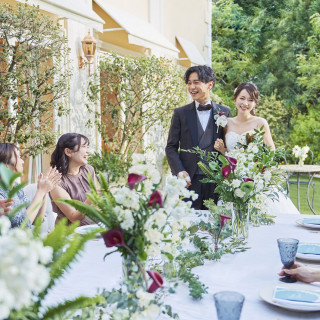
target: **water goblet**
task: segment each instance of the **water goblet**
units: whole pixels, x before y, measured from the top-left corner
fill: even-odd
[[[218,320],[239,320],[245,298],[243,295],[237,292],[231,291],[222,291],[215,294],[214,293],[214,297],[216,309]]]
[[[281,261],[286,269],[290,269],[290,268],[293,264],[294,263],[298,247],[299,240],[291,238],[279,238],[281,239],[277,239],[280,255]],[[285,273],[285,276],[279,279],[281,281],[287,283],[292,283],[297,281],[296,279]]]

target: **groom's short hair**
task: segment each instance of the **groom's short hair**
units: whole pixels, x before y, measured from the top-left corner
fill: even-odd
[[[187,70],[184,77],[185,82],[187,85],[189,78],[190,74],[196,72],[198,75],[201,82],[207,83],[212,81],[214,86],[216,78],[215,74],[213,69],[206,65],[203,65],[199,66],[195,66],[191,67],[188,69]]]

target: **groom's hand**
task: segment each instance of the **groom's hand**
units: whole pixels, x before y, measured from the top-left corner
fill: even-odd
[[[182,171],[178,173],[178,177],[180,178],[184,178],[187,184],[186,187],[188,188],[191,184],[191,180],[189,175],[186,171]]]

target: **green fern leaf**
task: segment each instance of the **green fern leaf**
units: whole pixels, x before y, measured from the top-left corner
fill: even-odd
[[[42,319],[50,320],[57,319],[64,319],[65,316],[68,315],[68,319],[75,311],[79,310],[92,306],[100,305],[101,304],[105,303],[105,298],[102,296],[98,295],[94,297],[92,297],[80,296],[73,300],[68,300],[56,306],[48,308],[47,312],[43,315]]]
[[[63,199],[57,199],[56,202],[64,203],[69,205],[73,207],[84,215],[96,222],[101,222],[108,226],[108,220],[106,216],[105,216],[99,211],[90,205],[87,204],[77,200]]]

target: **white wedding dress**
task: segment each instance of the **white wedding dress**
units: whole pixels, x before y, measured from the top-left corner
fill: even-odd
[[[289,197],[287,197],[284,193],[280,192],[278,192],[279,196],[279,201],[275,200],[274,202],[270,199],[267,200],[267,212],[269,215],[290,214],[300,214],[298,210],[294,205]],[[241,135],[237,134],[236,132],[230,131],[225,136],[225,140],[226,146],[228,150],[232,150],[237,146],[238,140]],[[242,134],[244,136],[247,132],[246,132]]]

